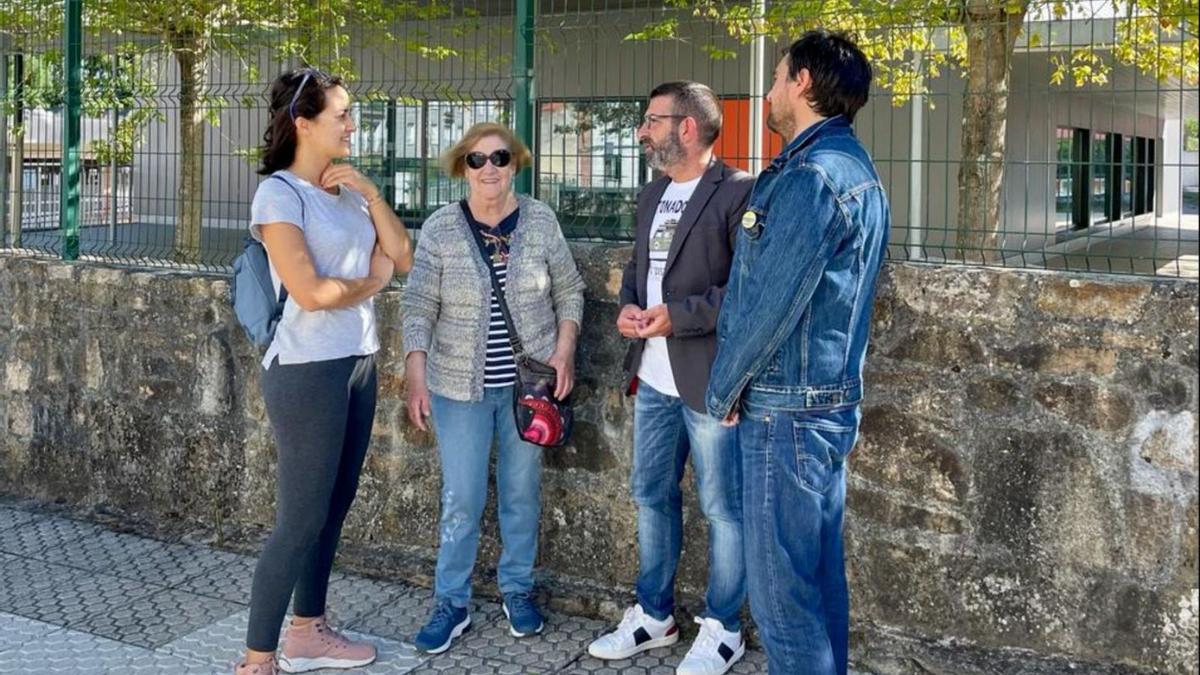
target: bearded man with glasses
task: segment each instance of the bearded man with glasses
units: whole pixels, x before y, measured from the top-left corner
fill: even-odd
[[[600,659],[624,659],[644,650],[674,644],[680,637],[674,618],[674,585],[683,537],[680,484],[689,455],[695,472],[700,503],[709,525],[709,579],[705,611],[696,619],[700,632],[676,673],[715,675],[726,672],[744,653],[740,614],[746,595],[736,432],[705,414],[704,394],[716,349],[715,330],[733,255],[733,245],[754,179],[713,156],[722,123],[721,105],[709,87],[693,82],[668,82],[654,89],[636,134],[651,166],[662,174],[639,195],[635,249],[624,271],[617,330],[631,341],[626,360],[627,392],[636,396],[634,419],[634,460],[631,483],[638,510],[639,571],[636,604],[628,609],[618,628],[591,643],[588,653]]]

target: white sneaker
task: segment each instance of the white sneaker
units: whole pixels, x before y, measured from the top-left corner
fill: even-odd
[[[675,644],[679,638],[679,632],[673,618],[669,616],[663,621],[656,620],[646,614],[639,604],[627,609],[622,620],[616,630],[598,638],[589,645],[588,652],[593,657],[606,660],[624,659],[646,650]]]
[[[721,623],[715,619],[696,617],[694,621],[700,625],[700,631],[688,652],[676,670],[676,675],[721,675],[731,668],[744,654],[745,648],[741,633],[726,631]]]

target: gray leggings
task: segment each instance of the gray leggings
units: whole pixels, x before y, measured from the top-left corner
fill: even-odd
[[[278,645],[280,628],[294,590],[294,614],[305,618],[324,615],[328,581],[344,520],[355,495],[372,428],[376,405],[377,382],[374,355],[281,366],[276,360],[262,375],[261,386],[268,416],[275,435],[278,457],[277,509],[275,527],[259,559],[253,581],[246,645],[254,651],[274,652]]]

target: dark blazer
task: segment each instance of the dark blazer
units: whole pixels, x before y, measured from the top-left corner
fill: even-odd
[[[667,306],[674,334],[667,338],[668,352],[677,388],[685,404],[697,412],[705,412],[705,395],[710,371],[717,349],[715,330],[730,271],[737,231],[755,180],[748,174],[714,159],[700,180],[682,215],[668,254],[663,281],[663,301]],[[636,237],[633,254],[625,268],[620,296],[620,306],[633,304],[646,309],[650,230],[658,204],[671,180],[663,175],[645,186],[638,197]],[[627,392],[631,392],[646,340],[637,338],[630,346],[624,363]]]

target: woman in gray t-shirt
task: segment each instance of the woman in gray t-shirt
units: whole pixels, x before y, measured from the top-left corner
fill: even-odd
[[[373,662],[377,653],[372,645],[352,641],[331,628],[324,619],[328,581],[343,522],[355,494],[374,419],[377,385],[374,355],[378,349],[373,296],[389,284],[396,270],[407,272],[412,266],[412,244],[405,228],[373,183],[350,165],[333,161],[348,156],[354,126],[348,94],[338,78],[308,68],[279,76],[270,89],[270,124],[264,136],[262,180],[251,207],[251,234],[266,246],[277,293],[281,284],[289,291],[283,314],[263,361],[262,392],[278,450],[277,510],[275,528],[265,546],[254,575],[245,659],[234,668],[237,675],[272,675],[323,668],[352,668]],[[294,613],[282,654],[276,659],[281,624],[294,593]]]

